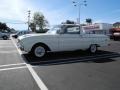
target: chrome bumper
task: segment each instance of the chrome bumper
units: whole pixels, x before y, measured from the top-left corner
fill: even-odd
[[[24,51],[24,47],[19,43],[17,43],[18,48],[22,51]]]

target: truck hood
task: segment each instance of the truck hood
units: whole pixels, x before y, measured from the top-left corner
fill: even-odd
[[[23,35],[18,37],[19,40],[26,38],[33,37],[38,37],[39,36],[40,37],[45,36],[49,36],[53,35],[53,34],[43,33],[45,34],[34,33],[33,34],[29,34]],[[54,34],[54,35],[55,35],[56,34]]]

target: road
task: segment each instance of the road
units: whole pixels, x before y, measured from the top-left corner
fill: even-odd
[[[90,53],[84,51],[64,52],[54,53],[50,53],[44,58],[43,59],[35,58],[27,54],[20,51],[16,47],[16,42],[13,38],[12,40],[0,40],[0,90],[119,90],[120,88],[120,77],[119,79],[120,73],[120,41],[111,41],[111,46],[98,48],[100,49],[99,50],[96,54],[88,54]]]

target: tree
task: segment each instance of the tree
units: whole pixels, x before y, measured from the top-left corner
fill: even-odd
[[[4,32],[15,33],[17,31],[13,28],[11,28],[6,25],[6,23],[4,23],[0,22],[0,32]]]
[[[87,18],[86,21],[86,23],[90,25],[91,23],[92,25],[92,19],[91,18]]]
[[[62,22],[62,24],[75,24],[75,22],[70,20],[66,20],[65,22]]]
[[[7,30],[8,28],[6,24],[1,22],[0,23],[0,30]]]
[[[30,25],[30,27],[34,33],[35,31],[44,32],[44,28],[48,25],[48,21],[45,19],[44,15],[40,12],[35,12],[33,16],[33,19]]]
[[[10,28],[5,24],[7,23],[4,23],[0,22],[0,31],[3,32],[10,32]]]
[[[30,27],[33,32],[36,32],[36,25],[34,23],[30,23]]]

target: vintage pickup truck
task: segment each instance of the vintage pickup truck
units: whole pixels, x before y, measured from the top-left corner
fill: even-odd
[[[109,40],[110,40],[108,36],[104,35],[94,34],[89,34],[83,33],[85,32],[81,30],[79,25],[57,25],[55,26],[46,33],[44,34],[31,34],[20,36],[18,39],[18,47],[23,51],[30,53],[36,57],[40,57],[40,58],[45,56],[47,52],[54,52],[63,51],[67,51],[80,50],[78,49],[84,50],[88,50],[92,53],[95,53],[97,51],[97,47],[104,46],[110,45],[109,44]]]

